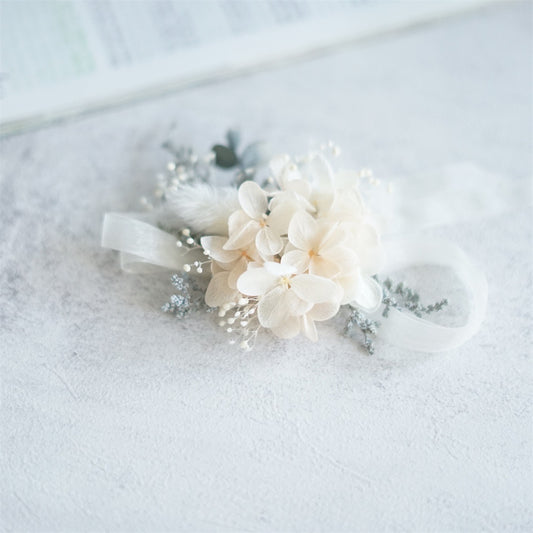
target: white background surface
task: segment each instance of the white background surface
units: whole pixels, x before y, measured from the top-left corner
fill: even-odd
[[[153,101],[6,139],[2,143],[2,177],[0,194],[2,409],[2,528],[7,531],[143,530],[242,531],[531,531],[531,497],[531,210],[520,210],[426,232],[458,242],[485,269],[490,287],[488,314],[481,333],[455,352],[432,356],[408,353],[380,343],[375,357],[365,356],[354,341],[340,336],[341,322],[322,326],[318,345],[302,339],[285,342],[265,337],[251,354],[233,349],[208,314],[181,323],[158,311],[172,290],[166,276],[129,276],[120,272],[116,254],[98,247],[103,212],[136,209],[138,195],[150,192],[153,177],[168,159],[158,146],[169,136],[202,149],[221,139],[228,125],[241,124],[247,140],[268,138],[277,149],[302,152],[311,141],[333,139],[344,148],[345,162],[371,167],[384,179],[469,160],[510,180],[531,177],[532,105],[531,4],[507,3],[466,16],[372,41],[302,63],[217,84],[198,87]]]

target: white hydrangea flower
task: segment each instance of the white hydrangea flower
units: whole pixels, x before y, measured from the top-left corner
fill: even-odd
[[[253,181],[246,181],[239,187],[238,196],[241,209],[230,215],[228,222],[229,239],[223,247],[227,250],[237,250],[254,242],[260,253],[266,256],[278,254],[282,249],[284,244],[281,236],[286,232],[291,217],[293,213],[292,209],[285,209],[283,205],[269,208],[267,193]]]
[[[340,296],[337,285],[330,280],[316,275],[299,273],[296,267],[282,259],[282,263],[266,262],[262,267],[249,269],[238,279],[237,288],[242,294],[253,297],[259,297],[258,310],[258,318],[261,325],[266,328],[271,328],[274,332],[281,331],[283,325],[311,311],[315,304],[328,303],[333,304],[338,311]]]
[[[254,317],[257,327],[269,328],[277,337],[290,338],[302,333],[312,340],[317,340],[316,322],[330,319],[338,312],[340,305],[351,304],[367,312],[374,312],[382,302],[381,286],[372,278],[379,266],[381,246],[377,230],[359,195],[356,176],[346,172],[335,174],[326,159],[320,154],[313,154],[298,165],[285,155],[274,158],[270,164],[270,173],[280,190],[268,193],[253,181],[244,182],[238,190],[239,208],[229,216],[227,235],[203,237],[200,241],[212,260],[212,277],[206,293],[207,305],[221,308],[222,325],[233,332],[234,318],[226,319],[224,313],[241,301],[247,302],[236,313]],[[250,335],[248,318],[243,321],[246,325],[246,335]]]

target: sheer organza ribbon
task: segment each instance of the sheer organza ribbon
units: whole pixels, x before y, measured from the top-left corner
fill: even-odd
[[[380,321],[379,337],[393,344],[406,349],[428,352],[437,352],[456,348],[468,340],[478,331],[485,314],[488,290],[484,274],[474,265],[460,248],[448,242],[391,239],[384,242],[386,259],[385,272],[423,265],[434,265],[448,267],[452,269],[469,293],[470,311],[466,323],[459,327],[445,327],[396,309],[390,309],[388,319],[381,319],[379,310],[374,317]],[[163,269],[179,271],[183,269],[184,264],[193,262],[202,258],[202,251],[176,247],[177,238],[143,220],[143,215],[132,214],[109,213],[105,215],[102,236],[102,246],[120,251],[122,268],[127,272],[140,273],[148,273]]]

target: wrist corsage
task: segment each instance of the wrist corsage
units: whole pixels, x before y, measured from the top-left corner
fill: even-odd
[[[163,268],[174,272],[171,279],[175,292],[162,309],[182,318],[201,308],[212,311],[219,325],[234,343],[247,350],[252,348],[259,333],[264,330],[283,339],[303,334],[312,341],[318,341],[317,324],[342,313],[346,316],[345,334],[360,331],[364,349],[373,354],[376,335],[405,348],[430,352],[446,350],[459,346],[478,330],[485,312],[487,290],[484,276],[455,245],[444,242],[388,239],[380,233],[379,219],[364,203],[361,192],[361,182],[377,183],[367,169],[358,172],[334,170],[329,160],[341,152],[332,142],[302,157],[283,155],[268,158],[265,143],[254,143],[239,153],[239,134],[229,131],[226,145],[215,145],[210,153],[202,157],[189,148],[165,146],[174,154],[165,174],[159,176],[154,198],[144,201],[146,212],[130,214],[107,213],[104,220],[102,246],[120,251],[123,270],[141,273]],[[466,324],[460,327],[443,327],[424,317],[443,308],[448,304],[446,298],[424,306],[415,292],[402,283],[392,283],[387,273],[411,266],[429,264],[451,267],[469,292],[470,311]],[[229,170],[233,178],[231,184],[226,183]]]

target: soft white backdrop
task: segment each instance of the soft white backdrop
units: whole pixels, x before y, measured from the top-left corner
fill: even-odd
[[[169,135],[203,149],[221,139],[227,126],[241,124],[246,139],[268,138],[277,149],[302,152],[310,141],[334,140],[344,148],[344,162],[373,167],[383,179],[468,160],[509,180],[531,177],[532,101],[531,4],[510,2],[468,15],[359,44],[313,60],[211,85],[197,87],[160,99],[3,140],[0,221],[2,400],[2,527],[7,531],[136,530],[245,531],[424,531],[531,530],[531,498],[531,210],[527,208],[426,231],[426,237],[436,235],[458,242],[485,269],[490,287],[488,315],[480,333],[461,349],[440,355],[408,353],[378,342],[376,355],[368,358],[353,341],[340,336],[340,322],[322,326],[318,345],[299,338],[288,343],[265,337],[251,354],[231,348],[209,314],[180,322],[158,311],[172,290],[167,276],[132,276],[121,273],[115,253],[98,248],[103,212],[136,209],[139,195],[150,192],[153,176],[168,160],[159,146]]]

